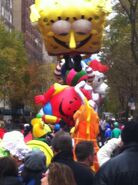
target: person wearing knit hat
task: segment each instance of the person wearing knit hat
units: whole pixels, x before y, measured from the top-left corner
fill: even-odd
[[[27,154],[27,155],[24,160],[24,167],[30,170],[35,171],[45,171],[46,169],[46,164],[45,166],[46,162],[46,157],[42,151],[38,149],[35,149],[33,150]]]
[[[29,153],[28,154],[24,160],[24,168],[21,174],[22,179],[25,184],[25,185],[29,185],[31,184],[36,185],[40,185],[41,183],[41,179],[44,172],[45,174],[46,168],[46,158],[43,152],[37,149],[33,150]]]

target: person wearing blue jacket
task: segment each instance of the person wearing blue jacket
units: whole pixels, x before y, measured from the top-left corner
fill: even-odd
[[[106,141],[110,139],[112,134],[112,132],[111,127],[109,123],[106,124],[105,135],[105,139]]]

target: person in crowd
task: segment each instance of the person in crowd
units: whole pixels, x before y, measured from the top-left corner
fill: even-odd
[[[121,135],[123,146],[119,154],[108,161],[103,165],[102,165],[100,169],[96,175],[95,181],[94,185],[137,185],[138,183],[138,137],[138,119],[137,121],[133,121],[126,123],[125,127],[122,132]]]
[[[118,122],[114,122],[114,129],[112,131],[111,137],[114,138],[119,138],[119,137],[121,134],[121,130],[119,128],[119,123]]]
[[[31,124],[27,123],[26,122],[23,126],[23,134],[25,138],[27,135],[28,135],[32,128]]]
[[[94,150],[93,143],[90,141],[82,141],[78,143],[75,148],[75,154],[78,162],[82,165],[88,168],[89,169],[91,168],[93,164]]]
[[[106,124],[105,135],[105,141],[107,141],[112,138],[111,137],[112,132],[111,127],[109,123]]]
[[[45,174],[46,168],[46,158],[43,152],[39,150],[34,150],[32,151],[28,154],[24,160],[24,167],[21,174],[22,180],[23,181],[25,185],[40,185],[41,183],[41,179],[44,172]]]
[[[14,126],[13,121],[12,119],[9,119],[5,121],[5,127],[7,132],[11,131],[12,130]]]
[[[16,131],[12,131],[5,133],[1,143],[2,147],[9,152],[11,157],[16,161],[18,167],[19,173],[20,174],[23,168],[24,162],[24,160],[25,156],[32,150],[25,144],[24,140],[24,137],[22,133],[18,131],[14,130]]]
[[[46,175],[41,181],[41,185],[76,185],[76,182],[72,171],[71,168],[70,168],[66,165],[60,163],[56,163],[56,162],[51,164],[48,171],[47,171]]]
[[[119,126],[119,129],[122,131],[124,129],[125,125],[121,123]]]
[[[101,141],[101,145],[105,144],[104,143],[104,138],[106,137],[104,137],[106,126],[106,122],[105,118],[104,118],[100,120],[100,126],[99,124],[100,128],[100,133]]]
[[[72,139],[68,132],[60,131],[58,132],[57,132],[52,140],[52,146],[54,154],[54,156],[52,160],[52,162],[56,162],[60,163],[65,164],[71,168],[73,172],[77,185],[92,185],[93,183],[94,177],[92,173],[88,171],[85,167],[73,160],[73,150]]]
[[[10,157],[2,157],[4,158],[0,158],[0,185],[23,185],[19,178],[18,177],[18,169],[15,161]]]
[[[110,159],[111,159],[112,156],[113,158],[114,152],[116,152],[117,149],[118,151],[122,144],[121,139],[122,138],[113,138],[109,140],[108,139],[107,143],[104,144],[106,145],[104,145],[98,150],[97,155],[99,166],[101,166]]]

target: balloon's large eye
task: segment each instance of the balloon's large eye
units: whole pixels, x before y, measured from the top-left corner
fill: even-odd
[[[66,35],[70,32],[71,28],[71,24],[67,21],[63,20],[58,20],[60,21],[55,21],[57,22],[53,23],[52,27],[52,31],[57,34],[60,35]]]
[[[89,21],[85,19],[80,19],[76,21],[73,23],[73,29],[76,33],[81,34],[87,34],[91,32],[92,28],[92,23]]]

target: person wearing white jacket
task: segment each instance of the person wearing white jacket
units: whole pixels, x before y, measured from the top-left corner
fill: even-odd
[[[111,159],[111,157],[113,153],[114,150],[122,145],[121,139],[120,137],[118,138],[113,138],[109,140],[108,141],[103,147],[101,147],[97,153],[97,155],[99,166],[101,166],[110,159]]]

